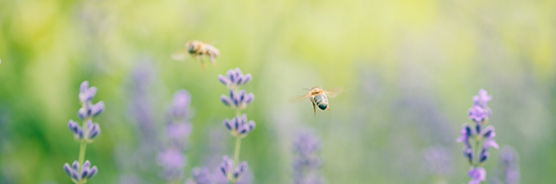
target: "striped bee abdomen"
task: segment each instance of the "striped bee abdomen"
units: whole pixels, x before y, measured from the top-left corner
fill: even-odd
[[[316,95],[314,98],[314,100],[318,107],[322,110],[326,110],[328,106],[328,100],[326,96],[327,95],[322,94],[320,95]]]

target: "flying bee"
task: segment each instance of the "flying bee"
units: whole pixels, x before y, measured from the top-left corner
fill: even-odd
[[[316,115],[316,107],[317,107],[322,110],[330,110],[329,106],[328,97],[334,98],[332,97],[334,97],[342,91],[340,90],[336,90],[330,91],[324,90],[320,88],[315,86],[316,87],[311,88],[308,94],[306,95],[300,96],[299,99],[302,99],[309,98],[313,106],[314,112],[315,117]]]
[[[211,45],[207,44],[203,42],[194,40],[195,41],[190,41],[186,43],[185,47],[186,49],[178,52],[172,55],[172,59],[173,58],[177,60],[183,60],[185,57],[187,53],[196,58],[200,60],[201,63],[204,70],[206,70],[206,65],[203,59],[203,56],[207,56],[212,64],[215,64],[215,59],[220,55],[220,51],[215,47]]]

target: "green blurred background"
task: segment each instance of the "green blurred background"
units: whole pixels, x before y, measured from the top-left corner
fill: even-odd
[[[191,120],[194,130],[188,142],[186,176],[190,177],[190,168],[205,164],[215,144],[225,154],[231,155],[233,141],[224,131],[222,120],[233,116],[234,112],[219,102],[220,95],[227,93],[226,87],[218,83],[217,76],[236,66],[253,75],[253,81],[245,87],[257,97],[245,112],[257,123],[257,128],[243,141],[240,160],[248,161],[254,183],[292,183],[292,137],[300,128],[314,128],[323,145],[320,155],[324,163],[321,173],[328,183],[430,183],[438,177],[427,174],[422,152],[432,146],[442,146],[450,151],[451,171],[442,177],[449,183],[466,183],[468,166],[461,152],[463,145],[455,142],[462,124],[468,122],[467,112],[472,104],[472,97],[483,87],[494,97],[489,105],[494,112],[489,122],[496,127],[497,141],[501,146],[510,145],[517,149],[522,183],[556,183],[556,124],[556,0],[490,0],[434,0],[274,1],[224,0],[219,1],[89,0],[7,0],[0,3],[0,183],[71,183],[62,170],[62,164],[77,159],[79,148],[67,127],[68,119],[77,119],[79,84],[86,79],[99,89],[94,101],[104,100],[107,110],[96,119],[103,131],[99,138],[88,147],[86,157],[101,170],[89,183],[119,183],[128,175],[138,175],[143,178],[142,183],[160,183],[160,167],[154,163],[155,158],[134,162],[145,162],[143,168],[127,164],[126,155],[139,149],[142,136],[129,105],[135,100],[151,100],[154,128],[160,135],[163,131],[165,115],[175,90],[186,89],[191,93],[194,116]],[[190,40],[203,40],[219,48],[222,54],[215,65],[208,65],[206,73],[192,57],[180,62],[169,57]],[[319,111],[315,118],[309,101],[294,103],[289,99],[304,94],[314,85],[328,89],[343,88],[344,92],[330,101],[332,111]],[[133,73],[142,64],[149,70],[151,78],[146,96],[140,99],[132,98],[134,82]],[[486,165],[488,181],[497,175],[499,150],[491,150],[491,157]],[[214,136],[212,132],[224,132],[223,136]]]

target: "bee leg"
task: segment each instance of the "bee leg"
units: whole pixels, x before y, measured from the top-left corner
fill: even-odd
[[[209,58],[212,64],[215,65],[216,65],[215,60],[215,56],[211,55],[210,54]]]
[[[206,63],[204,62],[205,61],[201,59],[200,62],[201,60],[202,67],[205,72],[206,70]]]
[[[327,110],[331,111],[331,110],[328,106]]]
[[[315,117],[316,115],[316,108],[315,103],[313,103],[314,115]]]

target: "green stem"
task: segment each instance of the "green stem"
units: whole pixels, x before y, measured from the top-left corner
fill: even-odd
[[[89,117],[83,122],[82,126],[83,132],[83,138],[80,142],[80,147],[79,156],[78,160],[80,165],[78,171],[78,173],[81,173],[83,168],[83,166],[85,159],[86,148],[87,146],[86,137],[88,137],[87,127],[87,123],[85,122],[92,121],[92,117]],[[85,183],[85,181],[83,180],[78,181],[79,184]]]

